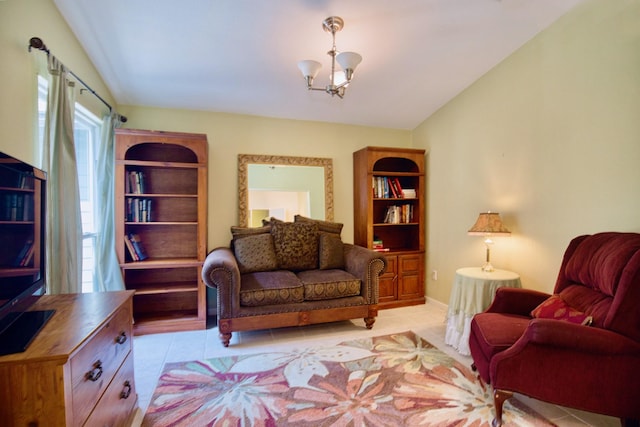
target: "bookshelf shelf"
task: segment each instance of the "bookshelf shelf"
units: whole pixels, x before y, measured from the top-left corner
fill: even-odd
[[[380,278],[379,295],[379,308],[390,308],[425,303],[424,297],[425,209],[424,195],[425,191],[425,150],[379,147],[366,147],[353,153],[354,169],[354,243],[372,249],[376,249],[384,253],[388,263],[387,269]],[[389,210],[393,207],[399,211],[389,217]]]
[[[207,141],[205,135],[199,134],[117,129],[116,137],[116,219],[117,252],[126,288],[135,291],[133,306],[134,332],[140,334],[197,329],[206,327],[206,290],[201,278],[202,265],[206,256],[207,216]],[[122,236],[134,235],[148,258],[134,261],[139,251],[128,249]]]

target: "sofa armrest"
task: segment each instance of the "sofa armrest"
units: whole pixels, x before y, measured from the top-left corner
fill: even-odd
[[[362,282],[361,295],[368,304],[377,304],[379,296],[379,276],[383,273],[387,266],[386,258],[381,254],[370,249],[348,243],[344,243],[344,248],[345,270],[361,280]]]
[[[551,295],[545,293],[529,289],[515,288],[499,288],[491,305],[487,308],[486,312],[505,313],[526,316],[530,316],[530,312]]]
[[[236,258],[230,248],[220,247],[211,251],[207,256],[203,265],[202,276],[204,283],[209,287],[217,289],[217,308],[219,318],[231,318],[235,312],[239,311],[239,306],[241,278]]]

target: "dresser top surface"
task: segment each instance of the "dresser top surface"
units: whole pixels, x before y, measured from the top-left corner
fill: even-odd
[[[30,310],[55,310],[54,314],[24,352],[12,354],[0,357],[0,365],[19,362],[31,361],[58,360],[63,363],[82,346],[84,342],[94,334],[117,310],[133,297],[133,291],[118,291],[116,292],[101,292],[81,294],[47,295],[42,296]]]

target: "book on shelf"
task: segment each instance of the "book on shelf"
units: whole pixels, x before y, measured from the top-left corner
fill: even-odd
[[[139,261],[139,259],[128,236],[124,234],[124,238],[125,246],[130,256],[133,261]]]
[[[130,194],[145,194],[145,185],[144,176],[143,172],[133,170],[128,172],[128,179],[125,180],[126,186],[126,192]]]
[[[130,233],[125,236],[125,243],[134,261],[141,261],[149,258],[144,247],[141,239],[139,235],[135,233]]]
[[[377,176],[379,177],[373,177],[372,186],[373,194],[374,198],[401,198],[405,197],[403,191],[400,180],[396,177]]]
[[[127,198],[126,203],[126,222],[151,222],[151,210],[152,200],[144,198]]]
[[[404,204],[402,205],[393,205],[388,207],[386,212],[385,217],[383,222],[392,224],[409,223],[413,221],[413,204]]]
[[[13,264],[14,268],[15,267],[27,266],[33,256],[34,244],[33,240],[30,239],[26,241],[21,250],[16,257]]]
[[[373,248],[374,251],[379,252],[389,252],[390,250],[391,249],[387,248],[381,247],[383,248]]]
[[[28,251],[24,258],[21,262],[20,266],[25,267],[29,266],[30,265],[33,258],[34,253],[35,249],[35,245],[31,244]]]
[[[416,198],[416,191],[417,190],[408,188],[402,190],[403,196],[405,198]]]

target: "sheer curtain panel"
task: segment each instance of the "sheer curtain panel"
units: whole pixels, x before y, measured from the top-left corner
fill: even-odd
[[[111,112],[103,116],[103,122],[101,132],[101,140],[96,167],[98,192],[97,203],[99,222],[96,228],[101,231],[97,234],[95,259],[94,291],[109,291],[124,290],[125,288],[116,253],[115,244],[114,199],[115,141],[115,128],[120,126],[119,116],[115,111]],[[122,242],[122,239],[116,241]]]
[[[48,176],[47,201],[47,231],[46,257],[47,293],[56,294],[81,292],[82,260],[82,228],[76,158],[74,144],[73,120],[74,108],[73,92],[71,88],[72,83],[68,81],[68,70],[52,55],[48,55],[49,85],[43,147],[43,163],[46,167]]]

